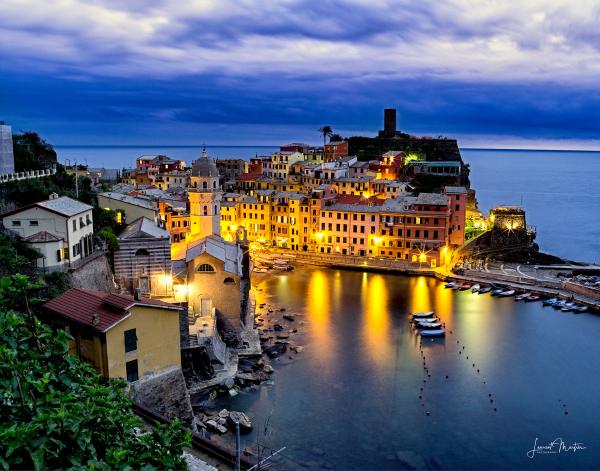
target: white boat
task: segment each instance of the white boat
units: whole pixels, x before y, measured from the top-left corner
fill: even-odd
[[[453,289],[456,285],[456,283],[454,282],[450,282],[448,283],[444,284],[445,288],[449,289]]]
[[[413,319],[420,318],[430,318],[434,316],[434,312],[432,311],[428,312],[420,312],[412,313],[412,317]]]
[[[531,296],[531,293],[524,293],[522,294],[517,296],[513,299],[516,301],[524,300]]]
[[[479,291],[481,289],[481,285],[480,284],[476,284],[471,287],[471,291],[474,293]]]
[[[418,323],[416,327],[419,331],[420,329],[427,330],[439,330],[443,327],[441,323],[437,322],[433,323]]]
[[[507,290],[500,293],[499,296],[503,297],[507,297],[512,296],[515,294],[515,290]]]
[[[577,305],[572,309],[576,312],[584,312],[588,310],[588,307],[583,305]]]
[[[421,337],[444,337],[446,332],[445,329],[437,329],[435,330],[423,330],[419,331],[419,335],[421,335]]]
[[[416,324],[428,324],[432,323],[439,322],[439,318],[434,316],[435,317],[427,318],[414,318],[413,321]]]
[[[289,271],[293,269],[294,268],[290,265],[280,265],[274,264],[273,267],[273,269],[285,271]]]
[[[266,268],[254,268],[253,271],[257,273],[264,273],[268,272],[268,269]]]
[[[487,293],[491,291],[491,287],[489,286],[484,286],[479,289],[478,294],[483,294]]]

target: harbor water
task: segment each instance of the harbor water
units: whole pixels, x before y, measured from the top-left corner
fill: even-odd
[[[600,354],[600,317],[592,314],[577,315],[543,307],[540,302],[527,303],[447,289],[433,278],[302,267],[289,274],[255,276],[258,301],[296,314],[296,320],[284,325],[300,329],[290,340],[305,347],[301,353],[275,359],[273,380],[255,390],[217,401],[216,407],[246,411],[255,423],[255,432],[242,438],[246,447],[259,443],[271,449],[286,447],[275,469],[578,469],[595,468],[600,461],[600,425],[598,361]],[[409,323],[408,312],[433,310],[447,326],[446,338],[421,341]],[[535,443],[546,444],[561,437],[567,447],[578,441],[586,449],[556,454],[527,456]]]

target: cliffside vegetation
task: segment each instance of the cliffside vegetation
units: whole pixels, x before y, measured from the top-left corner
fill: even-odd
[[[144,431],[142,424],[133,413],[130,402],[123,393],[124,382],[103,382],[92,367],[68,354],[69,335],[62,330],[54,331],[39,320],[35,313],[39,307],[47,287],[42,283],[31,283],[27,276],[15,275],[0,278],[0,464],[3,468],[18,469],[182,469],[186,467],[181,449],[189,443],[189,433],[184,433],[176,421],[168,426],[157,425],[150,431]]]

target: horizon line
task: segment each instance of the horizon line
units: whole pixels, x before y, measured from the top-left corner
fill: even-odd
[[[282,145],[267,145],[263,144],[251,145],[246,144],[242,145],[236,145],[232,144],[228,145],[220,144],[125,144],[121,145],[117,144],[110,144],[106,145],[98,144],[53,144],[52,147],[57,148],[140,148],[138,147],[154,148],[158,147],[165,148],[201,148],[204,146],[208,147],[225,148],[239,147],[242,148],[254,148],[258,147],[269,148],[278,148]],[[497,147],[461,147],[459,144],[459,150],[474,150],[497,151],[553,152],[571,152],[594,153],[600,152],[600,148],[596,149],[548,148]]]

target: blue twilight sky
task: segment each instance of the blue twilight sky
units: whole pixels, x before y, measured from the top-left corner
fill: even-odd
[[[295,140],[319,143],[317,128],[326,123],[342,134],[374,134],[381,126],[383,107],[398,107],[400,129],[419,135],[446,135],[459,137],[461,146],[572,148],[600,148],[600,2],[596,0],[397,0],[177,0],[1,0],[0,5],[0,118],[10,122],[15,130],[34,129],[56,144],[275,144]]]

